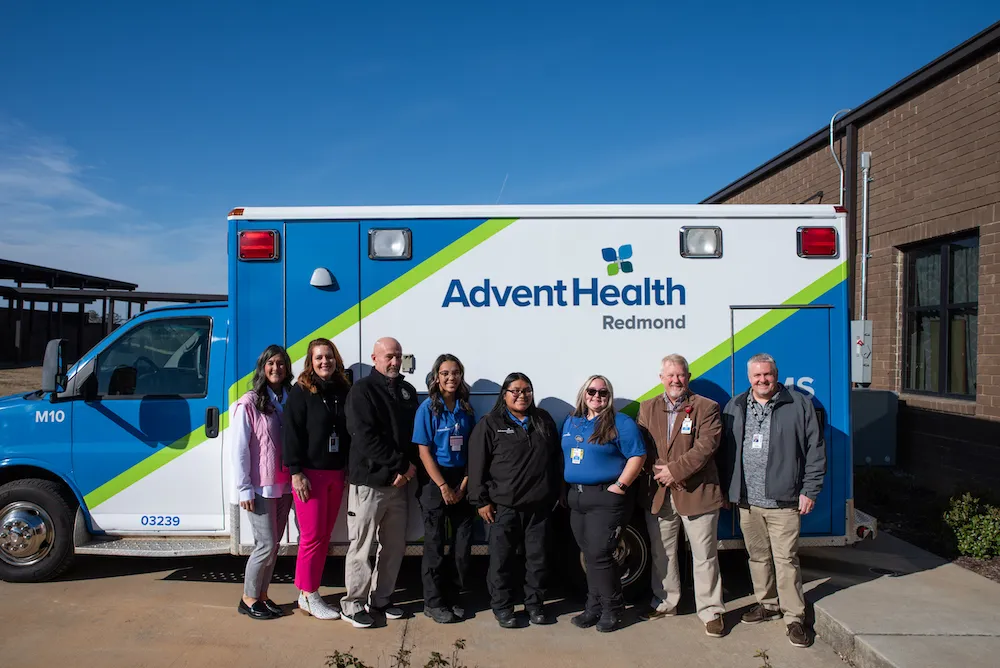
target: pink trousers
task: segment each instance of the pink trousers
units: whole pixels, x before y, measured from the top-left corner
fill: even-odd
[[[319,589],[332,533],[339,515],[345,484],[345,472],[341,470],[324,470],[302,469],[311,486],[310,495],[304,504],[293,492],[294,503],[299,530],[299,536],[295,578],[295,585],[300,591],[311,593]]]

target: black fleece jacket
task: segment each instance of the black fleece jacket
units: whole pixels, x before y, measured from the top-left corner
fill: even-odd
[[[563,480],[563,457],[558,430],[550,414],[543,409],[536,408],[536,414],[527,431],[508,416],[506,411],[487,414],[476,426],[471,434],[469,448],[469,500],[475,506],[482,507],[492,503],[515,508],[540,504],[551,505],[558,499]],[[541,425],[544,429],[537,429],[535,425]]]
[[[297,384],[291,388],[284,410],[282,461],[294,475],[303,469],[342,470],[347,466],[351,440],[347,427],[345,408],[348,386],[335,382],[319,382],[316,394],[306,390]],[[335,429],[339,439],[339,453],[330,453],[330,438]]]
[[[349,478],[351,484],[373,487],[383,487],[391,485],[397,474],[406,474],[411,463],[418,464],[418,451],[412,440],[415,414],[418,406],[417,393],[414,387],[400,376],[392,382],[385,376],[373,369],[369,375],[356,382],[347,396],[347,425],[352,437],[349,465]]]

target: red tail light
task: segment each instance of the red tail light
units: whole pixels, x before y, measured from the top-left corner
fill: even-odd
[[[278,231],[268,230],[260,231],[254,230],[252,231],[243,231],[239,233],[239,259],[244,260],[273,260],[278,258]]]
[[[828,227],[800,227],[797,231],[797,249],[799,257],[836,257],[838,253],[837,232],[836,228]]]

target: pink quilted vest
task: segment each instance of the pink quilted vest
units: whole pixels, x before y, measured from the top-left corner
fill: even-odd
[[[255,392],[249,391],[240,398],[237,403],[243,406],[251,425],[251,436],[249,443],[251,471],[250,470],[251,483],[255,486],[262,487],[291,482],[290,472],[282,463],[282,423],[280,415],[276,411],[266,415],[259,412],[254,404],[256,397]]]

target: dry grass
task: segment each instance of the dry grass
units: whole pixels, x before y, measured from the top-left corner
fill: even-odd
[[[5,396],[35,390],[39,388],[41,379],[41,367],[30,367],[26,368],[0,369],[0,396]]]

